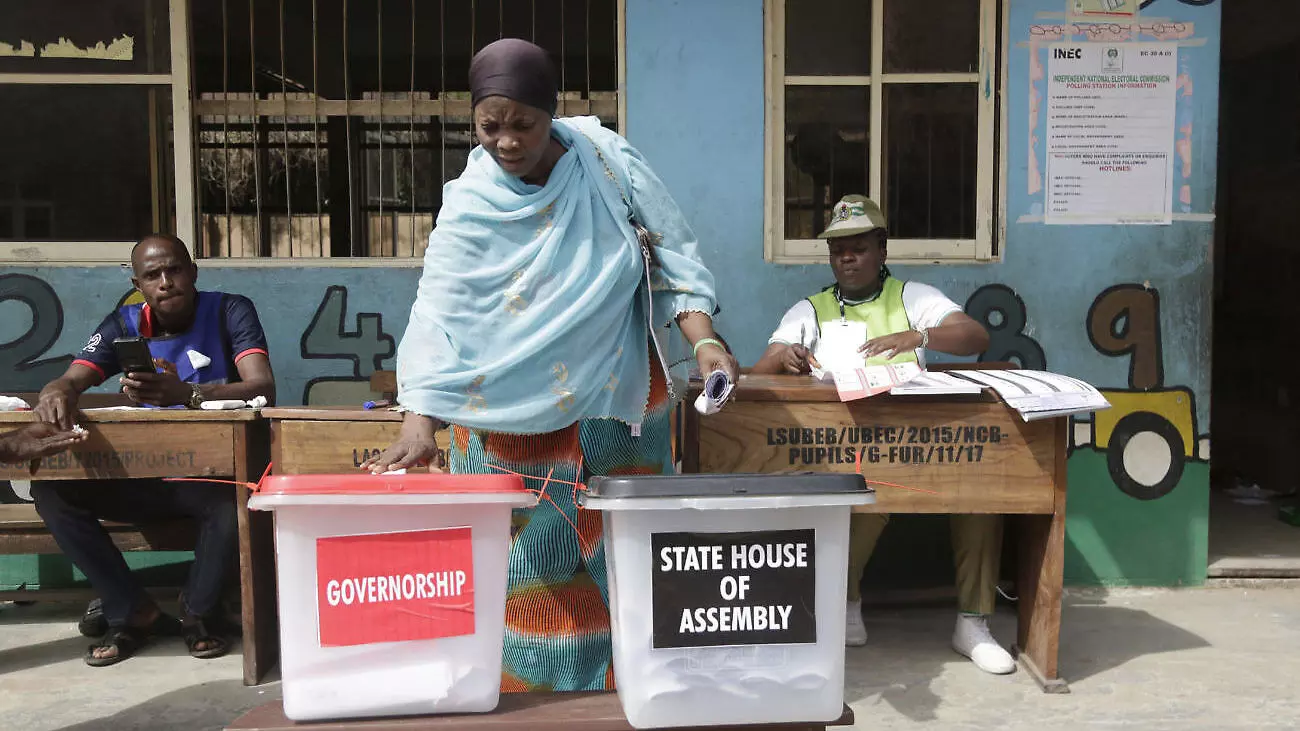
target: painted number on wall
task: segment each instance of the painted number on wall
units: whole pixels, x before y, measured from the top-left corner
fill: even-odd
[[[71,354],[38,361],[55,343],[63,329],[63,312],[60,300],[51,286],[39,278],[23,274],[0,274],[0,304],[15,301],[25,306],[30,311],[31,323],[27,330],[11,341],[0,343],[0,379],[6,391],[36,391],[64,372],[72,359]]]
[[[972,294],[965,306],[966,313],[987,328],[990,335],[989,349],[979,357],[981,361],[1016,361],[1025,369],[1046,370],[1047,365],[1044,350],[1035,339],[1025,333],[1027,322],[1027,312],[1025,303],[1013,289],[1001,284],[992,284],[982,287]]]

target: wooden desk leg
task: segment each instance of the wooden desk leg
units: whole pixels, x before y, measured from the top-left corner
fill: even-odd
[[[1058,676],[1058,658],[1061,615],[1065,527],[1066,449],[1068,419],[1059,419],[1061,428],[1057,430],[1057,451],[1055,483],[1055,512],[1051,515],[1018,515],[1018,577],[1019,611],[1017,657],[1020,664],[1047,693],[1069,693],[1068,683]]]
[[[244,685],[257,685],[275,663],[278,656],[278,617],[276,611],[275,561],[272,517],[268,514],[248,511],[248,500],[251,493],[247,488],[237,487],[237,492],[243,661]],[[237,479],[247,482],[258,479],[266,463],[264,448],[251,438],[253,426],[237,432],[236,469],[244,472],[247,477]]]

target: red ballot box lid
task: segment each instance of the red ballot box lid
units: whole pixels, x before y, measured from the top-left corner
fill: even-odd
[[[331,495],[424,495],[529,494],[522,477],[508,474],[438,474],[337,474],[275,475],[264,478],[257,493],[264,496]]]

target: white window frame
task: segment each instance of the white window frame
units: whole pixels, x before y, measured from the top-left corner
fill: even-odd
[[[884,85],[903,83],[979,83],[977,118],[976,231],[975,239],[890,239],[890,260],[965,263],[994,260],[994,231],[998,224],[996,195],[999,166],[996,161],[997,129],[997,98],[1003,87],[1003,69],[994,68],[999,40],[1004,34],[997,21],[999,0],[980,0],[980,35],[978,71],[969,73],[884,73],[884,0],[864,0],[872,3],[872,45],[871,74],[866,76],[786,76],[785,71],[785,0],[765,0],[765,28],[766,128],[764,258],[771,263],[795,265],[825,264],[827,253],[822,239],[785,239],[785,87],[790,86],[870,86],[870,163],[868,196],[882,204],[883,172]]]
[[[197,238],[197,189],[195,165],[196,155],[194,131],[197,118],[192,92],[190,44],[190,0],[167,0],[169,7],[171,66],[168,74],[78,74],[0,73],[0,84],[75,84],[140,85],[170,88],[172,96],[176,233],[186,244],[192,256]],[[43,241],[0,241],[0,264],[42,266],[120,265],[128,261],[135,241]],[[268,257],[240,259],[220,258],[202,259],[203,268],[268,268],[283,267],[306,268],[417,268],[423,266],[423,258],[348,257],[332,258],[301,257],[289,258]],[[616,31],[618,131],[627,135],[626,0],[616,0],[617,27]]]
[[[193,162],[193,116],[192,112],[189,49],[189,0],[168,0],[170,55],[170,72],[164,74],[0,73],[0,86],[8,84],[57,85],[125,85],[150,86],[170,89],[172,104],[173,174],[176,205],[176,235],[184,240],[192,255],[195,238],[195,186]],[[94,241],[82,242],[44,240],[40,241],[0,241],[0,263],[38,265],[72,265],[119,264],[129,261],[133,241]]]

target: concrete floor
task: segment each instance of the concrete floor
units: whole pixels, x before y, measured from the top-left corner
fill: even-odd
[[[1300,528],[1281,521],[1277,518],[1279,506],[1295,502],[1291,499],[1266,501],[1261,504],[1249,504],[1237,501],[1220,490],[1211,490],[1208,575],[1212,577],[1300,577]]]
[[[985,675],[947,649],[954,613],[935,607],[869,610],[867,624],[872,640],[866,648],[849,650],[846,700],[854,707],[860,729],[996,729],[1000,731],[1124,727],[1144,731],[1300,728],[1300,581],[1180,590],[1088,590],[1069,593],[1064,619],[1061,666],[1073,692],[1068,695],[1044,695],[1023,672],[1005,678]],[[69,605],[2,606],[0,618],[0,727],[25,731],[127,729],[143,731],[218,729],[250,707],[277,697],[278,684],[246,689],[241,683],[238,655],[205,662],[188,659],[177,639],[151,647],[132,660],[110,669],[88,668],[80,659],[87,642],[74,629],[80,607]],[[1013,637],[1014,616],[1006,612],[995,618],[995,630],[1004,641]]]

